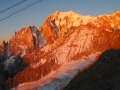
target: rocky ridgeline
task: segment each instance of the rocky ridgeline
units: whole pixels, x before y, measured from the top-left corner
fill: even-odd
[[[117,11],[110,15],[103,15],[96,17],[88,16],[84,16],[77,14],[73,12],[65,12],[67,13],[61,12],[56,12],[47,17],[47,18],[43,24],[39,29],[39,31],[34,25],[33,27],[29,26],[25,28],[23,28],[19,31],[15,32],[15,35],[10,39],[9,43],[5,43],[5,41],[0,47],[0,52],[1,60],[4,64],[3,63],[1,68],[2,68],[6,69],[1,72],[2,77],[6,76],[5,77],[6,85],[7,88],[11,88],[23,83],[35,81],[47,75],[53,70],[55,70],[60,67],[63,63],[78,60],[83,56],[86,56],[93,52],[104,52],[104,51],[112,48],[115,49],[119,49],[120,47],[120,29],[119,25],[120,17],[120,13]],[[115,18],[117,17],[118,19]]]

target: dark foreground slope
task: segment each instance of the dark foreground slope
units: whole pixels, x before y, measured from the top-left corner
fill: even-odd
[[[70,81],[70,83],[63,89],[66,90],[120,90],[120,50],[108,50],[104,52],[100,57],[98,61],[89,68],[84,71],[80,73]]]

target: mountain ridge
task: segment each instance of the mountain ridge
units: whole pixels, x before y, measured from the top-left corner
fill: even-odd
[[[82,58],[87,59],[89,54],[94,53],[98,53],[98,55],[106,50],[108,50],[112,48],[115,49],[119,49],[120,47],[120,28],[119,24],[120,18],[120,12],[116,10],[113,14],[109,15],[103,15],[96,17],[88,16],[84,16],[77,14],[76,13],[72,11],[68,12],[58,12],[58,11],[48,16],[41,27],[40,26],[39,30],[34,26],[28,26],[25,28],[23,28],[19,31],[15,32],[15,34],[10,40],[8,44],[8,54],[5,59],[0,58],[5,62],[3,63],[9,65],[10,69],[9,67],[5,72],[10,72],[12,76],[9,76],[6,82],[6,86],[9,88],[13,88],[22,83],[30,82],[35,81],[44,77],[50,73],[52,71],[56,70],[60,67],[65,63],[73,62],[74,61],[81,60]],[[0,55],[4,55],[1,52],[6,51],[6,49],[2,48],[0,48]],[[17,71],[15,72],[11,72],[10,68]],[[1,46],[2,47],[6,45]],[[18,65],[20,64],[21,66]]]
[[[61,36],[66,35],[64,34],[68,32],[70,28],[74,27],[78,27],[82,25],[90,25],[92,27],[97,27],[101,29],[109,29],[109,30],[113,29],[115,30],[120,29],[119,22],[120,12],[116,10],[117,11],[115,11],[110,15],[100,15],[96,17],[90,16],[83,16],[76,13],[72,11],[66,12],[58,12],[58,11],[52,14],[50,14],[44,22],[42,26],[38,29],[42,32],[41,33],[45,39],[46,41],[46,43],[51,40],[50,44],[52,42],[54,42],[54,40],[52,40],[58,36],[60,37]],[[51,26],[50,23],[53,22],[54,20],[54,25],[52,26],[57,29],[54,30],[60,35],[53,34],[55,35],[51,34],[53,31],[51,30]],[[43,29],[48,27],[47,31],[48,33],[47,37],[46,35],[46,30]],[[118,19],[115,18],[117,17]],[[54,26],[55,24],[55,27]],[[49,45],[49,42],[48,43]]]

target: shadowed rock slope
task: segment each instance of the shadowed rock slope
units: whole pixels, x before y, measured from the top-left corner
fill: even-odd
[[[108,50],[104,52],[100,57],[97,62],[87,69],[86,69],[82,72],[78,72],[80,73],[76,75],[70,82],[63,90],[120,90],[120,50]]]

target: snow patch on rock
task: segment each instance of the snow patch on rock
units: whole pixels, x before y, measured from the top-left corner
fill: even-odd
[[[21,57],[23,57],[27,54],[26,53],[24,50],[23,53],[22,52]]]
[[[38,67],[46,62],[46,59],[42,59],[40,60],[38,61],[40,62],[34,63],[31,64],[31,68],[35,68],[34,69]]]
[[[14,56],[12,56],[4,62],[4,70],[8,70],[8,68],[10,64],[14,64],[15,58],[14,60]]]

